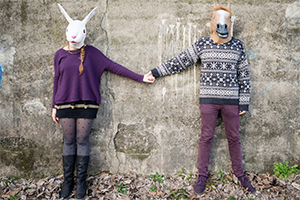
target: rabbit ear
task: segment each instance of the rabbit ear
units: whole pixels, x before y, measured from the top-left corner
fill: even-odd
[[[82,22],[85,24],[93,17],[98,7],[95,7],[84,19]]]
[[[73,20],[67,13],[63,7],[59,4],[58,5],[58,6],[60,10],[65,17],[69,23],[73,21]]]

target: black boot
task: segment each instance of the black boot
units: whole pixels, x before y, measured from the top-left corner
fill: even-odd
[[[76,161],[77,173],[76,190],[76,199],[81,199],[85,197],[86,193],[86,183],[87,171],[89,160],[89,156],[77,156]]]
[[[66,156],[62,156],[63,162],[64,178],[64,182],[61,191],[59,192],[59,196],[60,198],[64,198],[68,197],[73,189],[74,185],[74,178],[75,160],[75,155],[68,155]]]

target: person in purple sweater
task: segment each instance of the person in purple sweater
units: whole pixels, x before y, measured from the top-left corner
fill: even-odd
[[[101,77],[104,71],[107,70],[113,73],[130,78],[138,82],[153,83],[155,79],[151,73],[144,75],[139,75],[120,65],[112,61],[96,48],[92,46],[83,44],[86,34],[86,30],[85,25],[95,13],[97,8],[93,9],[83,21],[76,20],[72,20],[61,5],[57,4],[69,23],[66,32],[67,39],[69,43],[65,47],[58,50],[54,57],[54,70],[55,70],[53,90],[52,117],[53,121],[61,124],[63,131],[63,156],[64,184],[59,194],[60,198],[67,198],[72,192],[74,185],[74,180],[75,160],[77,169],[76,186],[76,199],[84,199],[86,192],[86,176],[89,159],[89,136],[93,120],[96,116],[101,100],[100,89]],[[77,143],[77,153],[76,150],[76,141]]]

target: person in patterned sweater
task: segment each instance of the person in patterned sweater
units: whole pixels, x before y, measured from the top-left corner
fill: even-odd
[[[241,150],[239,135],[239,131],[240,115],[244,114],[248,110],[250,98],[250,77],[247,59],[243,42],[231,36],[230,32],[231,24],[231,14],[229,3],[226,7],[214,5],[211,23],[211,36],[201,38],[186,50],[175,57],[151,70],[152,75],[156,78],[180,72],[195,64],[199,59],[201,62],[200,92],[200,99],[201,122],[202,126],[198,152],[198,179],[195,184],[194,189],[195,193],[200,194],[204,192],[208,174],[209,156],[211,144],[214,134],[217,118],[220,111],[225,127],[225,132],[228,142],[233,171],[243,186],[251,192],[256,191],[244,174],[242,163]]]

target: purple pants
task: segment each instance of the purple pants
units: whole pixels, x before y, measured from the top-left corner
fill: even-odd
[[[239,126],[240,122],[239,111],[238,105],[228,105],[206,104],[200,104],[201,118],[202,123],[201,136],[199,141],[198,156],[198,174],[200,175],[207,176],[208,174],[209,157],[211,144],[214,134],[218,113],[221,112],[222,118],[224,123],[226,136],[228,141],[229,151],[231,159],[233,172],[238,177],[244,175],[242,163],[241,153],[241,149],[239,137]]]

